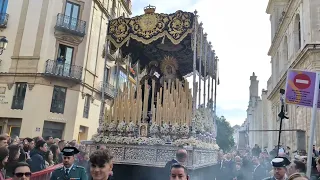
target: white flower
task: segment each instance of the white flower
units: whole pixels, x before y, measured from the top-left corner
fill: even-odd
[[[180,130],[180,127],[178,123],[174,123],[176,124],[172,125],[171,133],[173,134],[177,134]]]
[[[136,127],[136,125],[131,121],[126,128],[126,131],[129,132],[134,132]]]
[[[159,127],[156,123],[152,123],[152,125],[150,127],[150,132],[151,134],[155,134],[159,132]]]
[[[108,131],[113,132],[117,130],[117,123],[114,121],[113,121],[109,124],[108,129]]]
[[[185,124],[181,126],[179,132],[181,135],[188,135],[189,133],[189,129],[188,125]]]
[[[163,134],[168,134],[170,131],[169,125],[167,123],[163,123],[163,124],[160,129],[160,132]]]
[[[126,122],[125,121],[121,121],[118,125],[117,129],[119,133],[120,132],[125,132],[127,125],[126,127]]]

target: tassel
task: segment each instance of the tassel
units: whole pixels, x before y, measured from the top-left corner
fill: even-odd
[[[129,45],[130,39],[129,39],[126,44],[127,48]]]
[[[165,38],[167,36],[164,36],[162,40],[161,44],[164,44]]]

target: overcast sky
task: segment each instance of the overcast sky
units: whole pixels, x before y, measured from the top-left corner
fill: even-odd
[[[268,0],[160,0],[132,0],[133,6],[133,16],[143,14],[143,8],[149,4],[157,7],[156,12],[167,13],[172,13],[177,10],[192,11],[197,10],[205,30],[208,34],[208,38],[212,43],[217,55],[220,60],[220,82],[217,93],[217,114],[225,116],[231,125],[242,124],[246,117],[246,110],[248,105],[250,78],[253,72],[258,76],[260,93],[263,88],[266,89],[267,81],[271,74],[271,70],[270,59],[267,55],[271,40],[270,25],[269,16],[265,12],[267,6]],[[192,78],[187,79],[192,81]]]

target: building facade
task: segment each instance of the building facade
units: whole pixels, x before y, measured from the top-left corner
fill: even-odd
[[[113,60],[117,54],[107,56],[109,60],[106,68],[104,64],[104,54],[108,19],[120,16],[130,17],[131,13],[131,0],[16,0],[12,1],[0,0],[1,19],[0,26],[0,35],[6,37],[9,42],[7,48],[0,57],[1,61],[0,70],[0,127],[1,133],[8,133],[12,136],[26,137],[43,136],[51,136],[69,140],[73,139],[84,140],[90,139],[92,134],[96,133],[99,123],[99,116],[101,101],[101,88],[105,86],[106,106],[110,104],[115,95],[114,84],[115,74],[121,74],[119,81],[128,81],[127,73],[115,73],[115,64]],[[106,70],[106,81],[103,83],[104,66]]]
[[[270,120],[270,126],[274,129],[279,129],[280,122],[277,116],[280,111],[281,106],[279,89],[285,89],[285,84],[287,75],[287,71],[289,68],[313,71],[320,71],[320,31],[319,33],[320,25],[319,15],[320,1],[318,0],[269,0],[267,9],[267,13],[270,14],[271,28],[271,36],[272,42],[268,54],[271,58],[272,72],[270,79],[268,81],[268,98],[270,101],[270,112],[269,116]],[[286,113],[289,117],[289,119],[283,121],[283,129],[292,131],[284,131],[281,135],[281,144],[291,147],[292,150],[302,149],[306,149],[306,143],[297,142],[297,139],[307,140],[309,132],[309,128],[311,116],[311,109],[292,105],[285,105],[285,109]],[[269,132],[269,136],[272,144],[277,144],[278,138],[278,132]],[[315,143],[318,147],[320,144],[320,135],[319,131],[316,131]],[[320,123],[318,119],[316,129],[320,129]],[[318,118],[319,120],[320,115],[318,111]]]
[[[259,91],[259,80],[258,82],[257,77],[254,72],[250,78],[250,82],[249,93],[250,91],[249,99],[249,103],[247,111],[247,118],[246,120],[248,124],[248,129],[249,143],[249,147],[252,148],[256,145],[255,144],[259,145],[259,147],[264,148],[268,146],[268,141],[266,135],[267,135],[266,131],[261,131],[263,130],[267,130],[268,128],[268,111],[267,113],[268,108],[267,91],[263,89],[260,97],[258,93]]]

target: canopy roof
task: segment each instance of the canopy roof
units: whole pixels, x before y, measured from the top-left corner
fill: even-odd
[[[120,17],[109,21],[107,38],[111,43],[111,49],[120,49],[122,53],[123,57],[130,54],[132,63],[135,64],[139,61],[140,68],[145,68],[150,62],[155,61],[161,62],[166,56],[172,56],[177,60],[179,68],[178,71],[183,76],[193,72],[193,41],[194,37],[193,33],[195,28],[195,14],[190,12],[177,11],[171,14],[155,13],[155,7],[149,6],[145,10],[145,14],[131,18]],[[210,56],[207,61],[209,62],[209,58],[213,63],[214,56],[210,48]],[[204,64],[202,63],[202,74],[203,76]],[[197,62],[197,69],[199,69],[199,62]],[[210,74],[209,67],[206,74]],[[198,44],[200,44],[200,38],[198,38]],[[200,51],[198,47],[196,51]],[[207,63],[207,67],[208,67],[209,63]]]

